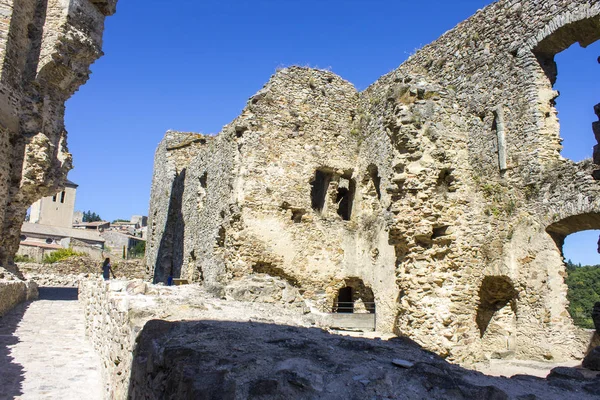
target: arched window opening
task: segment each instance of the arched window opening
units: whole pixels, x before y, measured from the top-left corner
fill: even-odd
[[[369,187],[369,190],[374,189],[376,195],[379,200],[381,199],[381,188],[380,190],[381,179],[379,175],[378,168],[375,164],[370,164],[367,169],[368,175],[372,184],[373,185]]]
[[[563,248],[564,246],[566,237],[575,233],[585,231],[600,230],[600,213],[595,213],[591,212],[589,213],[585,213],[569,216],[553,223],[546,228],[546,231],[554,240],[558,248],[564,256]],[[592,233],[587,234],[592,236]]]
[[[592,123],[598,119],[594,112],[594,105],[600,103],[600,82],[597,78],[600,68],[597,60],[600,55],[600,42],[596,42],[600,37],[600,33],[596,27],[598,18],[591,18],[563,26],[540,42],[533,51],[541,67],[549,82],[548,89],[556,92],[545,91],[541,98],[546,99],[549,103],[544,116],[544,125],[558,128],[558,118],[560,118],[560,141],[563,146],[561,156],[577,161],[592,157],[594,146],[598,144],[592,130]]]
[[[201,211],[204,207],[206,202],[207,192],[207,172],[204,172],[199,178],[199,184],[197,194],[197,205],[198,211]]]
[[[556,107],[560,121],[560,128],[563,147],[561,154],[565,157],[577,162],[592,156],[593,147],[598,144],[594,137],[591,124],[598,119],[594,112],[593,106],[600,102],[600,83],[597,79],[600,69],[597,59],[600,54],[600,42],[597,42],[585,49],[576,44],[556,55],[555,60],[557,68],[557,78],[553,88],[561,94],[556,100]]]

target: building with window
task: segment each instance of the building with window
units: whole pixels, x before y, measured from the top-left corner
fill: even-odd
[[[38,224],[25,222],[21,228],[20,245],[17,255],[18,254],[33,261],[41,262],[45,255],[62,248],[71,248],[76,251],[86,253],[91,257],[99,259],[103,257],[105,239],[96,231],[85,230]]]
[[[76,251],[86,253],[95,258],[103,258],[105,239],[96,231],[92,231],[85,229],[74,229],[72,225],[77,184],[67,180],[64,189],[51,196],[44,197],[31,206],[29,222],[25,222],[22,226],[18,254],[33,261],[41,261],[45,255],[62,248],[71,248]]]
[[[29,222],[36,224],[48,225],[58,227],[72,228],[76,190],[79,185],[67,180],[65,184],[65,188],[52,196],[48,196],[41,199],[34,203],[31,207],[30,218]]]

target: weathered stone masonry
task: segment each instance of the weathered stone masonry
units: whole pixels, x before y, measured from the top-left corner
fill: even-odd
[[[407,335],[433,351],[459,361],[472,361],[486,356],[557,359],[580,357],[587,344],[573,325],[566,310],[565,271],[561,253],[564,236],[580,230],[600,228],[599,183],[592,178],[593,164],[589,161],[574,163],[559,156],[561,147],[552,86],[557,75],[553,56],[576,41],[585,47],[600,37],[600,1],[526,1],[504,0],[488,6],[411,57],[408,61],[359,94],[352,85],[329,72],[295,67],[280,70],[247,104],[241,115],[215,137],[169,131],[157,150],[151,202],[148,262],[159,282],[170,275],[200,281],[217,293],[230,295],[228,288],[263,272],[279,278],[313,304],[330,308],[342,287],[353,287],[356,300],[366,301],[370,289],[377,306],[378,329]]]
[[[0,0],[0,257],[0,267],[13,269],[12,258],[18,248],[20,227],[29,205],[61,187],[71,166],[71,156],[68,152],[64,124],[64,103],[89,76],[89,65],[101,55],[102,36],[105,17],[114,13],[117,0]]]

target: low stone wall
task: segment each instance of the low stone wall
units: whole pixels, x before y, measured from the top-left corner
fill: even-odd
[[[83,279],[93,279],[101,275],[101,262],[87,257],[84,256],[80,257],[72,257],[52,264],[36,263],[18,263],[19,269],[27,279],[35,280],[41,286],[67,286],[74,287],[78,286],[79,281]],[[151,280],[142,259],[136,259],[134,260],[120,260],[112,263],[112,268],[117,278]]]
[[[102,374],[105,387],[104,398],[109,399],[117,399],[126,398],[132,356],[135,340],[136,326],[129,312],[129,301],[126,281],[114,281],[107,283],[100,278],[93,280],[81,281],[79,287],[79,300],[84,307],[86,326],[86,335],[91,342],[101,358],[103,367]],[[140,288],[144,289],[144,284],[140,283]]]
[[[142,331],[149,320],[158,319],[169,321],[198,320],[257,322],[272,323],[307,327],[311,326],[322,325],[317,316],[308,313],[304,308],[293,305],[287,306],[271,304],[222,300],[217,298],[198,285],[169,286],[153,285],[140,280],[127,281],[123,280],[111,280],[106,282],[99,278],[81,281],[79,287],[79,300],[84,307],[86,326],[86,334],[101,358],[103,366],[103,377],[106,388],[105,399],[127,399],[132,360],[138,334]]]
[[[98,278],[99,274],[68,274],[64,275],[56,274],[37,274],[25,273],[24,275],[26,279],[36,282],[38,286],[43,287],[78,287],[80,282],[86,280]]]
[[[4,280],[0,280],[0,316],[5,314],[18,304],[24,301],[33,300],[38,297],[37,283],[30,281]]]

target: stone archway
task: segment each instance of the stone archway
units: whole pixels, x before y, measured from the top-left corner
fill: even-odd
[[[476,322],[479,330],[482,346],[486,353],[493,357],[499,358],[503,358],[508,355],[512,355],[516,349],[517,319],[517,300],[518,294],[511,279],[506,276],[486,276],[482,282],[479,291],[479,302],[476,315]]]
[[[562,148],[562,141],[559,130],[559,124],[556,107],[556,100],[560,94],[554,88],[558,74],[558,68],[554,57],[575,43],[585,48],[600,39],[600,5],[589,3],[578,8],[558,14],[527,40],[519,49],[514,52],[520,59],[530,77],[529,83],[536,87],[530,92],[535,94],[529,98],[529,103],[535,117],[535,125],[542,128],[540,133],[552,141],[553,145],[548,148],[557,154]],[[600,141],[598,146],[594,146],[594,160],[600,162]],[[600,171],[595,171],[593,176],[600,179]],[[594,108],[594,104],[589,104],[590,110]],[[597,129],[600,134],[600,123]],[[600,136],[596,135],[597,142]]]
[[[600,230],[600,212],[584,212],[584,213],[568,216],[563,218],[548,225],[545,231],[552,237],[562,254],[562,248],[566,237],[571,234],[587,230]]]
[[[338,313],[375,313],[376,308],[373,290],[368,286],[364,282],[361,278],[353,277],[344,279],[343,284],[345,285],[336,290],[336,297],[333,306],[333,312]]]

